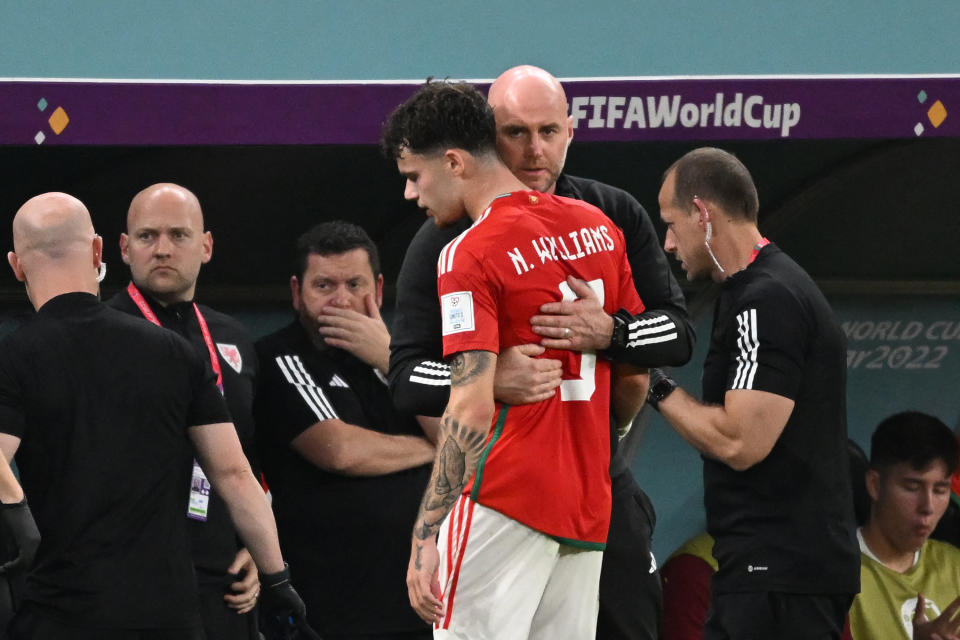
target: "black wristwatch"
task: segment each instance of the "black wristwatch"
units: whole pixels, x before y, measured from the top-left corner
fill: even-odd
[[[659,411],[658,404],[678,387],[677,383],[659,368],[652,368],[649,370],[650,376],[650,385],[647,397],[647,402],[655,409]]]
[[[622,308],[612,315],[613,323],[613,330],[610,345],[607,349],[625,349],[628,339],[628,324],[633,320],[633,316]]]

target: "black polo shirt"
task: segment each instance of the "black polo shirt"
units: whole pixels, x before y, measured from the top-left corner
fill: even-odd
[[[205,305],[198,305],[210,331],[221,371],[225,400],[243,448],[254,469],[259,470],[255,459],[254,428],[252,408],[257,368],[257,360],[252,340],[244,327],[236,320]],[[211,490],[205,520],[189,519],[187,524],[195,566],[213,574],[225,574],[241,546],[225,503],[216,490]],[[209,365],[209,353],[192,302],[181,302],[163,306],[143,291],[143,297],[163,327],[176,332],[190,342],[200,359]],[[105,304],[142,319],[142,313],[126,291],[122,289]],[[183,491],[189,494],[190,478],[184,484]]]
[[[293,569],[297,589],[305,601],[310,624],[323,635],[345,636],[423,631],[428,628],[411,609],[404,580],[410,554],[410,538],[419,505],[432,468],[430,464],[385,475],[371,476],[348,476],[325,471],[306,460],[291,448],[290,442],[313,425],[331,419],[393,435],[424,435],[417,421],[396,412],[385,382],[369,365],[340,349],[317,350],[298,321],[256,342],[261,369],[254,406],[264,471],[271,490],[282,551]]]
[[[23,598],[45,614],[70,625],[97,628],[175,628],[198,624],[196,593],[184,524],[188,495],[183,489],[189,470],[187,427],[230,421],[223,400],[205,366],[186,341],[173,333],[104,306],[94,295],[70,292],[47,301],[33,318],[0,342],[0,431],[22,439],[16,458],[24,488],[43,538]]]
[[[721,566],[713,581],[714,592],[782,591],[795,593],[852,594],[859,590],[859,558],[848,464],[845,395],[846,361],[845,338],[833,312],[817,286],[795,262],[770,243],[746,269],[726,279],[716,305],[709,352],[704,364],[703,401],[721,405],[728,390],[749,389],[769,392],[792,399],[796,406],[768,457],[745,471],[736,471],[723,463],[704,456],[704,482],[708,532],[715,538],[714,554]]]

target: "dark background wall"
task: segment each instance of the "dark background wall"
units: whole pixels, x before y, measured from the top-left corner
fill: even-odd
[[[960,408],[950,391],[960,377],[960,221],[954,195],[960,156],[960,140],[955,139],[732,142],[718,144],[737,153],[754,174],[761,197],[761,229],[805,266],[824,288],[849,332],[849,412],[851,436],[868,450],[870,432],[880,419],[895,411],[912,408],[933,412],[953,426],[960,417]],[[106,247],[105,255],[110,267],[103,289],[106,296],[126,285],[128,273],[116,247],[130,197],[155,181],[178,181],[197,192],[214,236],[214,260],[204,268],[198,293],[201,300],[236,315],[259,336],[289,320],[290,250],[297,235],[319,221],[342,217],[365,227],[380,247],[387,282],[385,311],[393,306],[393,283],[410,238],[425,218],[420,210],[402,200],[402,180],[374,146],[192,147],[6,147],[0,147],[0,174],[8,178],[0,195],[0,211],[12,212],[31,195],[49,190],[65,190],[87,202]],[[703,525],[699,457],[656,416],[645,414],[628,441],[635,475],[652,496],[660,516],[655,552],[662,557]],[[649,210],[662,237],[655,201],[662,171],[693,144],[649,143],[573,143],[568,158],[568,170],[627,188]],[[708,334],[713,287],[686,283],[679,271],[701,337]],[[0,300],[6,317],[28,312],[21,286],[8,271],[0,279]],[[706,343],[701,339],[694,360],[676,373],[687,388],[696,390]],[[0,227],[0,246],[10,247],[9,226]]]

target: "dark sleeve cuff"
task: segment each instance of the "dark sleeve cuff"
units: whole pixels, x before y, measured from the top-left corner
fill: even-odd
[[[669,312],[658,310],[650,310],[630,317],[626,324],[626,334],[623,346],[613,345],[603,353],[612,360],[644,368],[662,366],[681,366],[691,359],[693,344],[693,333],[688,323]]]

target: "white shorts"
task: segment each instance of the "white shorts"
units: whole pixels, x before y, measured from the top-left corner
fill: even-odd
[[[584,550],[565,545],[502,514],[461,496],[440,529],[438,543],[440,556],[439,579],[445,616],[434,628],[434,639],[455,640],[591,639],[595,637],[602,551]]]

